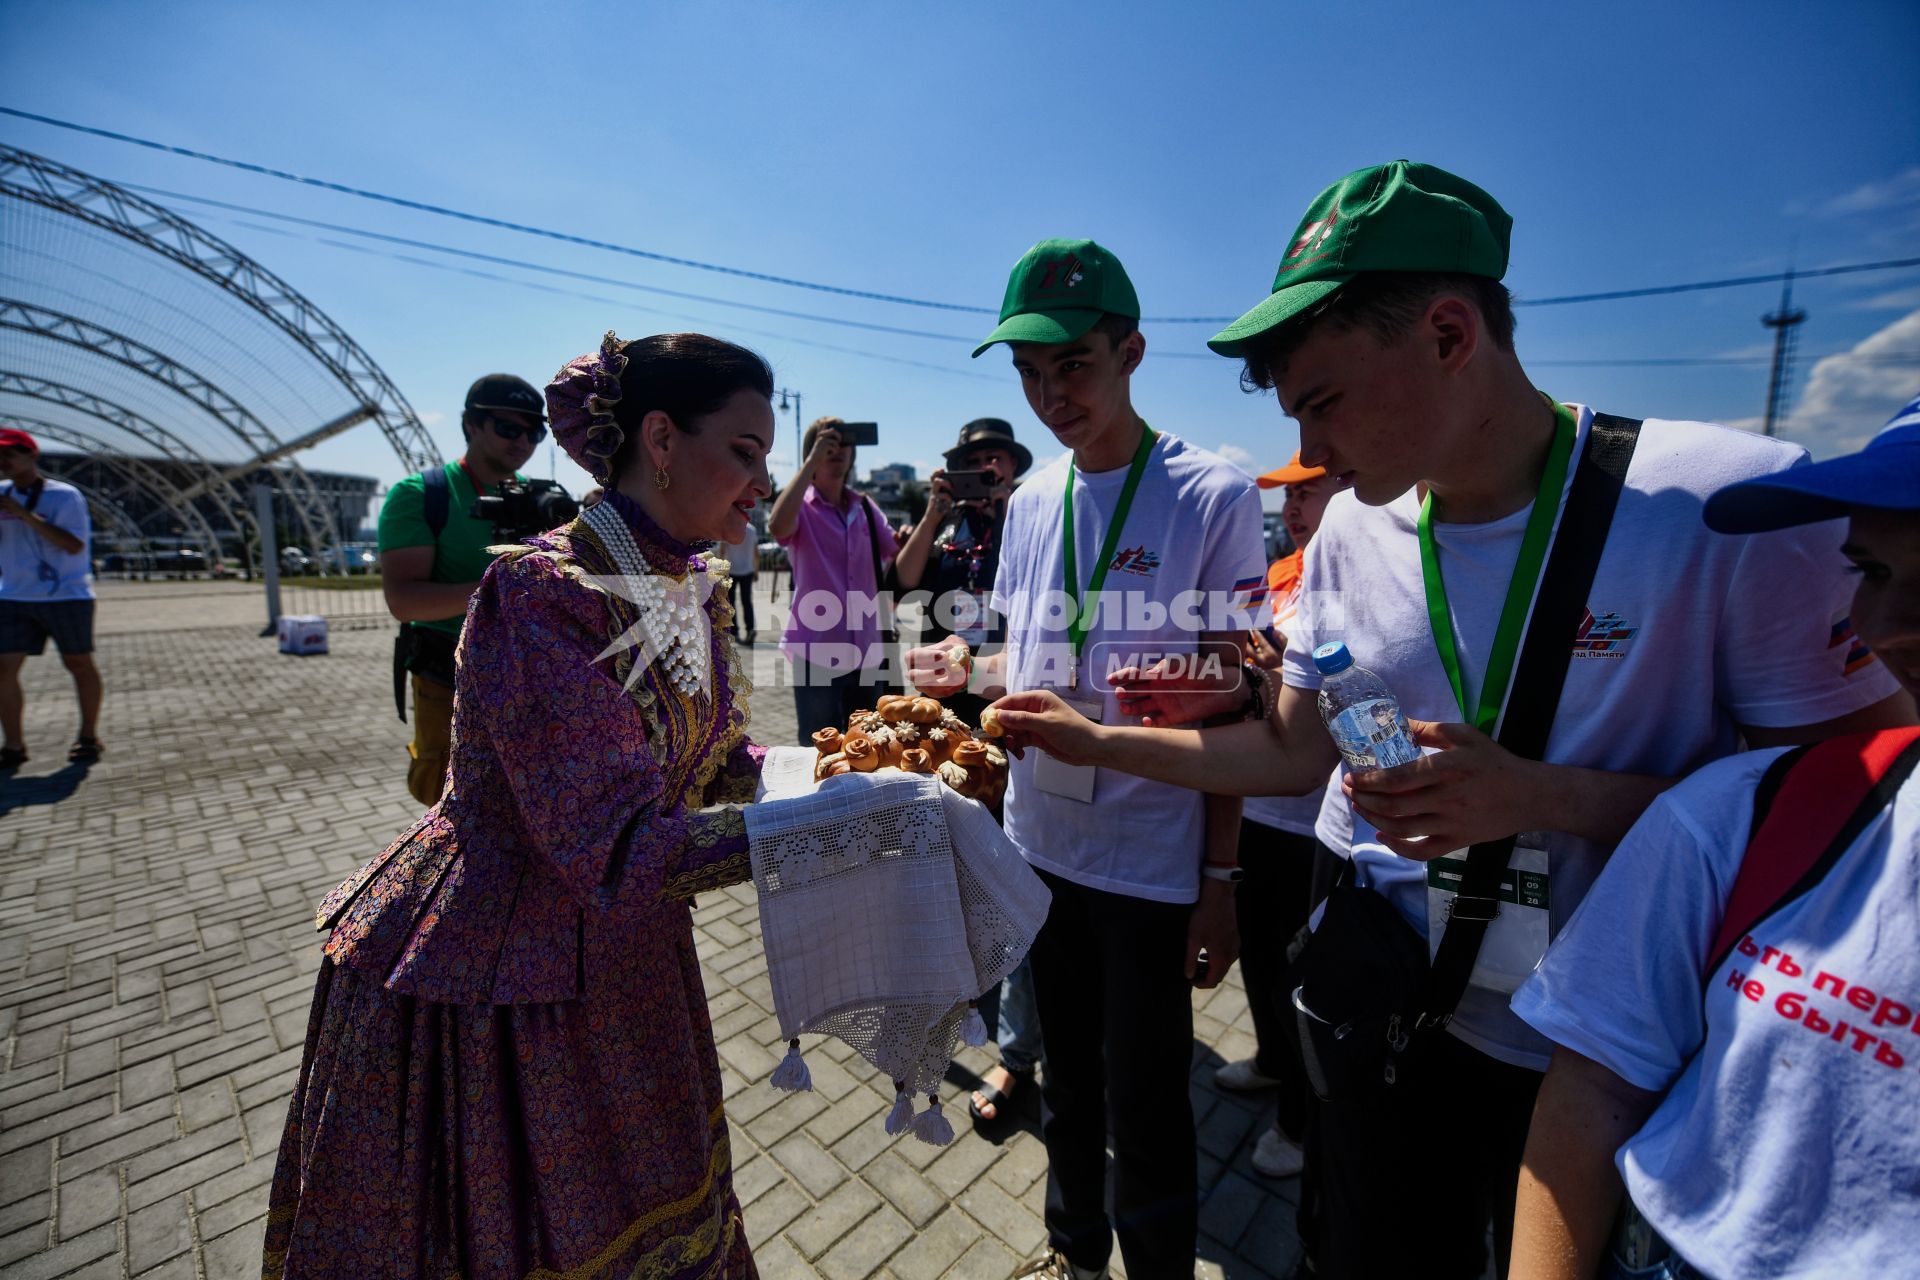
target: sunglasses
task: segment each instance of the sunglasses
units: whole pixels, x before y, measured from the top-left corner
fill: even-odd
[[[491,431],[504,440],[515,441],[525,435],[533,445],[540,443],[547,434],[547,428],[543,425],[523,426],[504,422],[498,419],[488,418],[488,424]]]

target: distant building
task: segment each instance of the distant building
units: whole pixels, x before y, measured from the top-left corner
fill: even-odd
[[[114,508],[94,513],[95,554],[130,549],[133,529],[153,548],[198,543],[198,537],[140,475],[154,472],[177,490],[184,490],[203,478],[203,469],[163,457],[129,457],[125,467],[117,455],[88,455],[49,450],[42,452],[39,464],[48,475],[77,486],[93,501]],[[308,469],[305,473],[321,494],[331,526],[328,532],[336,544],[368,540],[380,486],[376,478]],[[203,495],[191,501],[219,541],[221,554],[243,561],[245,534],[223,500]],[[263,472],[249,472],[233,478],[232,487],[250,501],[254,483],[264,480],[272,484],[276,478]],[[283,545],[305,543],[306,533],[290,520],[280,537]]]
[[[917,471],[911,464],[893,463],[873,469],[860,487],[874,499],[892,522],[897,525],[902,523],[910,516],[905,493],[908,487],[917,483]]]

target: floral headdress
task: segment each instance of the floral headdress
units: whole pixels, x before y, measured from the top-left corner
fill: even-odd
[[[615,418],[615,408],[622,395],[620,377],[627,364],[622,341],[610,330],[606,332],[597,351],[573,359],[561,368],[545,389],[550,426],[559,445],[602,486],[612,483],[611,462],[623,441],[623,432]]]

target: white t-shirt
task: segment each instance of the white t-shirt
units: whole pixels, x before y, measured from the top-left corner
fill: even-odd
[[[1245,798],[1242,815],[1245,820],[1295,834],[1312,837],[1318,835],[1317,825],[1323,802],[1323,788],[1299,796],[1266,796]],[[1272,611],[1269,626],[1278,634],[1297,610],[1302,583],[1295,581],[1283,600],[1277,592],[1268,599]],[[1335,847],[1345,849],[1344,833]],[[1279,674],[1270,672],[1270,679],[1279,679]]]
[[[1127,723],[1105,678],[1109,670],[1164,654],[1195,654],[1202,630],[1234,631],[1250,626],[1265,594],[1264,540],[1258,491],[1244,473],[1224,459],[1160,432],[1126,518],[1083,649],[1079,692],[1102,701],[1106,724]],[[1037,752],[1022,760],[1013,760],[1004,809],[1006,832],[1031,864],[1085,886],[1155,901],[1192,902],[1197,896],[1204,827],[1201,793],[1100,769],[1091,803],[1040,791],[1034,781]],[[1009,500],[992,605],[1007,620],[1006,676],[1008,689],[1066,688],[1071,653],[1062,541],[1063,503],[1069,455],[1029,477]],[[1093,572],[1129,470],[1125,467],[1091,475],[1075,470],[1075,548],[1083,593]]]
[[[90,518],[85,498],[74,486],[43,476],[41,493],[33,513],[64,531],[77,535],[83,544],[79,552],[65,553],[27,526],[27,522],[18,516],[0,515],[0,599],[39,602],[93,599]],[[12,495],[25,506],[29,491],[16,489],[12,482],[0,482],[0,494]]]
[[[1615,1157],[1633,1203],[1687,1261],[1715,1277],[1886,1277],[1915,1274],[1920,1227],[1920,1043],[1910,1011],[1920,1006],[1920,780],[1911,778],[1810,892],[1763,920],[1713,975],[1703,973],[1748,841],[1755,785],[1778,751],[1755,751],[1709,766],[1657,800],[1628,835],[1537,972],[1514,996],[1514,1009],[1543,1034],[1665,1099]]]
[[[750,524],[743,542],[724,545],[731,577],[742,578],[755,575],[758,565],[758,546],[755,528]]]
[[[1799,465],[1808,456],[1797,445],[1705,423],[1647,420],[1641,433],[1588,601],[1593,623],[1575,651],[1545,755],[1548,762],[1630,774],[1677,777],[1738,749],[1738,725],[1777,727],[1820,722],[1873,704],[1899,689],[1885,668],[1856,648],[1847,619],[1853,586],[1840,553],[1843,520],[1744,537],[1714,534],[1701,518],[1705,498],[1727,484]],[[1385,507],[1364,507],[1349,493],[1336,494],[1306,555],[1304,600],[1286,632],[1285,683],[1315,690],[1320,681],[1309,656],[1316,645],[1345,640],[1356,662],[1384,679],[1411,718],[1451,722],[1462,720],[1430,632],[1415,524],[1419,499],[1411,492]],[[1472,525],[1433,523],[1467,694],[1475,697],[1531,506],[1498,521]],[[1426,864],[1396,856],[1332,785],[1320,835],[1332,845],[1345,819],[1360,880],[1386,894],[1424,936],[1427,927]],[[1551,1047],[1511,1014],[1505,994],[1469,986],[1449,1028],[1465,1042],[1505,1062],[1544,1071]],[[1550,864],[1550,928],[1562,926],[1594,881],[1609,852],[1605,846],[1561,833],[1522,833],[1522,843],[1548,849]],[[1577,460],[1591,422],[1590,410],[1578,408]]]

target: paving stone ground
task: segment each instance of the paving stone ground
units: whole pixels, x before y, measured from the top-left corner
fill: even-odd
[[[418,814],[402,783],[406,729],[393,715],[387,626],[336,625],[330,656],[287,658],[257,634],[265,617],[257,587],[212,582],[102,585],[98,650],[108,686],[105,759],[88,770],[62,762],[74,716],[66,674],[51,655],[26,664],[30,765],[0,785],[0,1273],[15,1279],[221,1280],[257,1275],[267,1189],[299,1057],[321,943],[311,924],[313,903]],[[969,1131],[964,1088],[991,1061],[982,1050],[964,1049],[945,1099],[959,1137],[945,1149],[883,1134],[892,1087],[837,1041],[808,1047],[815,1091],[781,1095],[765,1082],[780,1050],[752,890],[741,885],[700,899],[694,917],[734,1133],[739,1194],[764,1276],[1000,1280],[1044,1243],[1045,1154],[1030,1117],[999,1143]],[[1291,1221],[1298,1182],[1264,1180],[1247,1160],[1272,1111],[1268,1100],[1217,1093],[1213,1068],[1253,1051],[1251,1025],[1237,971],[1216,991],[1196,994],[1191,1096],[1200,1129],[1202,1272],[1238,1278],[1285,1274],[1298,1252]],[[754,737],[774,743],[792,740],[791,697],[776,685],[774,646],[764,640],[755,652]],[[782,621],[778,606],[762,600],[763,637]]]

